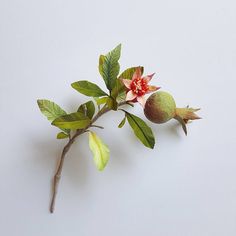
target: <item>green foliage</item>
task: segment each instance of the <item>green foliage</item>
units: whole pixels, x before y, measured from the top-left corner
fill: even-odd
[[[134,105],[131,100],[130,102],[128,101],[127,100],[126,104],[132,107],[134,107]]]
[[[60,106],[53,102],[45,99],[40,99],[36,101],[43,115],[45,115],[49,121],[52,121],[59,117],[63,115],[66,115],[66,113]]]
[[[69,137],[69,135],[63,132],[61,132],[57,134],[57,139],[64,139]]]
[[[93,116],[95,112],[95,107],[93,102],[91,101],[89,101],[85,103],[79,106],[81,107],[78,108],[78,112],[82,112],[83,114],[91,119],[92,119]]]
[[[122,120],[118,126],[118,128],[122,128],[124,125],[126,121],[126,115]]]
[[[126,79],[131,80],[135,71],[138,67],[132,67],[127,69],[121,73],[116,81],[116,85],[113,89],[112,88],[111,95],[113,98],[117,98],[117,100],[121,100],[120,101],[125,99],[125,87],[121,81],[121,79]],[[140,67],[143,75],[144,67]]]
[[[102,140],[93,132],[89,132],[89,146],[92,152],[94,157],[93,156],[94,162],[98,170],[101,171],[104,169],[109,159],[109,149],[106,144],[104,144]]]
[[[71,85],[74,89],[83,94],[87,96],[96,97],[106,96],[107,95],[100,87],[93,83],[88,81],[78,81],[71,84]]]
[[[138,67],[138,66],[134,67],[131,67],[122,72],[119,76],[119,78],[121,78],[131,80],[132,78],[134,73]],[[141,70],[142,75],[144,71],[144,67],[140,66]]]
[[[99,72],[102,77],[103,71],[103,65],[105,60],[105,56],[104,55],[100,55],[99,60]]]
[[[107,88],[110,92],[113,89],[116,84],[117,77],[119,73],[120,67],[119,63],[118,62],[120,57],[121,49],[121,44],[118,45],[118,46],[111,51],[106,55],[101,55],[99,59],[99,71],[102,77],[103,78]]]
[[[61,116],[67,114],[60,106],[53,102],[48,100],[42,99],[38,99],[37,102],[41,112],[46,116],[48,120],[52,122],[52,121]],[[63,131],[68,134],[70,133],[70,130],[66,129],[60,129]]]
[[[108,97],[106,104],[107,104],[108,108],[112,109],[113,110],[117,110],[118,106],[118,105],[117,101],[113,98],[112,97]]]
[[[126,114],[127,119],[136,136],[146,147],[151,148],[153,149],[155,144],[155,139],[153,135],[153,133],[150,127],[140,118],[128,112],[123,110]]]
[[[94,97],[95,102],[96,100],[97,105],[101,105],[106,103],[109,98],[110,97],[104,97],[98,98]]]
[[[76,113],[67,114],[69,115],[64,115],[60,117],[55,119],[51,124],[57,127],[65,129],[69,129],[73,130],[86,128],[90,123],[91,120],[81,112],[74,112]]]

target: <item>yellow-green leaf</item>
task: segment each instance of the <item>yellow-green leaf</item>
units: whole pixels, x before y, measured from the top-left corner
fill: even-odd
[[[106,96],[107,95],[100,87],[93,83],[88,81],[82,80],[83,81],[78,81],[71,84],[72,87],[79,92],[87,96],[96,97]]]
[[[78,108],[78,112],[80,112],[84,113],[84,115],[89,117],[91,120],[95,112],[95,107],[93,102],[91,101],[89,101],[85,103],[79,106],[81,107]]]
[[[110,97],[109,96],[106,103],[108,107],[108,108],[116,111],[118,107],[118,103],[117,102],[114,98]]]
[[[46,116],[48,120],[52,122],[52,121],[61,116],[67,114],[60,106],[53,102],[49,100],[43,99],[38,99],[37,102],[41,112],[42,112],[42,114]],[[66,129],[60,129],[63,131],[68,134],[70,133],[70,130]]]
[[[46,116],[49,121],[52,121],[59,117],[63,115],[66,115],[66,113],[60,106],[53,102],[49,100],[43,99],[38,99],[37,102],[41,112],[42,112],[42,114]]]
[[[104,55],[100,55],[99,60],[99,72],[102,76],[103,70],[103,65],[105,60],[105,56]]]
[[[93,156],[94,162],[98,170],[101,171],[104,169],[109,159],[109,154],[110,152],[107,145],[103,143],[103,141],[93,132],[89,132],[89,146],[93,154]]]
[[[118,128],[122,128],[124,125],[126,121],[126,115],[122,120],[118,126]]]
[[[86,128],[90,123],[91,120],[81,112],[77,112],[62,116],[56,119],[52,122],[52,126],[53,125],[57,127],[65,129],[69,129],[73,130]]]
[[[121,78],[131,80],[133,76],[134,73],[138,67],[138,66],[134,67],[131,67],[122,72],[119,76],[119,78]],[[145,67],[139,66],[141,69],[141,74],[143,74],[144,68]]]
[[[96,100],[97,105],[105,104],[109,98],[110,97],[104,97],[98,98],[94,97],[95,102]]]
[[[69,137],[69,135],[63,132],[61,132],[57,134],[57,139],[64,139]]]

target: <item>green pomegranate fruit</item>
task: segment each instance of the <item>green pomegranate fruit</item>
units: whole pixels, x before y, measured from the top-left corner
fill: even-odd
[[[168,93],[163,91],[158,91],[150,96],[147,100],[145,104],[144,111],[146,118],[155,123],[161,124],[166,122],[173,118],[177,120],[181,125],[186,135],[187,135],[187,129],[186,125],[190,119],[191,120],[201,119],[196,113],[194,113],[201,109],[198,109],[192,108],[188,106],[184,108],[177,108],[176,105],[174,98]]]
[[[152,94],[147,100],[145,104],[144,111],[146,118],[155,123],[161,124],[166,122],[175,117],[176,113],[176,104],[174,98],[168,93],[163,91],[159,91],[157,92]]]

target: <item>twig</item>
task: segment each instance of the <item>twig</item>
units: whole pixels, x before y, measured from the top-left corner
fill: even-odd
[[[55,208],[55,203],[58,190],[58,188],[61,176],[63,166],[65,157],[71,146],[77,137],[82,134],[86,132],[88,128],[93,127],[99,127],[100,129],[100,126],[93,125],[94,122],[104,114],[111,110],[111,109],[105,106],[101,109],[100,109],[91,121],[89,125],[83,129],[81,129],[77,130],[75,134],[71,137],[70,137],[68,142],[63,149],[62,153],[60,157],[58,166],[55,174],[53,179],[52,188],[52,197],[50,205],[50,212],[53,213]],[[127,104],[126,103],[126,102],[122,102],[117,105],[120,106]]]
[[[100,128],[100,129],[104,129],[104,127],[103,126],[95,125],[91,125],[91,127]]]

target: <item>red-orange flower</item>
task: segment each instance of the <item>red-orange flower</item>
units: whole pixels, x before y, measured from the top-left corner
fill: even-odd
[[[159,87],[148,85],[149,81],[151,80],[155,73],[142,77],[141,67],[138,67],[133,75],[132,79],[130,80],[126,79],[122,79],[123,84],[125,85],[128,90],[127,94],[126,95],[126,101],[133,101],[133,102],[137,101],[144,107],[146,101],[145,100],[144,95],[151,92],[158,90],[161,87]]]

